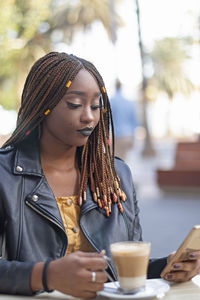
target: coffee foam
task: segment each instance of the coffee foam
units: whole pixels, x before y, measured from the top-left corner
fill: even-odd
[[[149,251],[145,244],[143,245],[142,243],[137,245],[138,244],[126,243],[128,244],[124,243],[122,244],[118,243],[120,244],[111,245],[111,251],[113,254],[114,255],[120,256],[131,255],[136,256],[140,256],[148,254]]]

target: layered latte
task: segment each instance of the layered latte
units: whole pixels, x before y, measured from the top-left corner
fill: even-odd
[[[117,270],[119,283],[121,288],[128,290],[137,289],[145,285],[147,270],[150,252],[150,243],[136,242],[121,242],[117,243],[111,244],[111,247],[110,247],[114,262]]]

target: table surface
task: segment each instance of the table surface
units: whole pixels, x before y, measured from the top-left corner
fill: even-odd
[[[173,284],[171,286],[169,291],[162,298],[162,300],[196,300],[200,299],[200,275],[195,276],[191,281],[185,283]],[[15,300],[19,299],[24,300],[31,300],[29,299],[35,300],[39,299],[43,300],[47,299],[51,300],[70,299],[76,300],[79,298],[74,298],[67,295],[65,295],[56,291],[52,292],[54,293],[43,293],[33,297],[25,296],[4,295],[0,295],[0,300]],[[101,297],[100,296],[94,299],[98,300],[102,300],[107,299],[109,298]],[[157,299],[159,298],[155,298],[153,299]]]

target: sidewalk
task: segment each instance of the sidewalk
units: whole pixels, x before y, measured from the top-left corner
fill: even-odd
[[[194,224],[200,224],[200,193],[184,192],[164,192],[157,186],[156,179],[156,175],[155,171],[158,167],[169,168],[173,165],[175,146],[176,146],[174,140],[168,141],[160,141],[155,142],[156,156],[152,158],[144,158],[140,155],[142,147],[142,144],[138,142],[135,143],[135,147],[127,154],[127,163],[131,169],[136,189],[140,210],[140,218],[143,231],[143,239],[151,242],[152,244],[151,257],[161,257],[167,255],[176,249]]]

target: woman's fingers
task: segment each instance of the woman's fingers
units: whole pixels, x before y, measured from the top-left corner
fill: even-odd
[[[95,292],[103,290],[104,286],[104,284],[102,283],[97,283],[91,282],[93,283],[89,283],[87,286],[88,290],[91,291]]]
[[[190,262],[185,262],[175,263],[172,267],[174,271],[178,271],[181,270],[187,272],[194,271],[192,270],[196,269],[197,265],[196,261],[188,261]]]
[[[171,253],[167,258],[167,263],[171,263],[170,262],[175,254],[176,252],[175,251]]]
[[[166,280],[174,282],[184,282],[190,279],[188,275],[188,272],[181,271],[179,272],[172,272],[168,273],[165,277]]]
[[[76,253],[80,256],[78,257],[84,258],[81,261],[81,262],[85,268],[86,267],[89,270],[93,271],[94,270],[103,270],[107,268],[107,261],[104,259],[103,258],[104,252],[102,251],[101,253],[93,252],[95,253],[80,252],[80,251]]]
[[[184,256],[185,260],[173,263],[171,268],[171,272],[167,273],[164,278],[169,281],[179,282],[183,282],[189,280],[193,277],[200,273],[200,251],[194,251],[188,253]],[[174,254],[174,253],[170,255],[169,254],[167,261],[169,264],[173,258]]]
[[[78,294],[75,296],[74,294],[74,297],[80,297],[78,298],[87,299],[92,299],[96,297],[96,292],[87,291],[83,291],[79,296]]]
[[[102,252],[90,252],[76,251],[76,252],[79,256],[86,257],[103,257],[101,256],[105,255],[105,250],[100,251]]]
[[[175,263],[172,267],[172,271],[170,273],[166,274],[165,279],[169,281],[179,282],[183,282],[189,280],[193,277],[200,273],[200,261],[199,259],[197,260],[193,260]]]
[[[200,259],[200,251],[196,251],[194,252],[189,252],[187,255],[188,260],[196,260]]]
[[[107,267],[107,263],[105,259],[96,257],[90,258],[86,257],[83,259],[79,260],[79,266],[86,269],[90,271],[105,270]]]
[[[48,269],[48,282],[49,288],[56,289],[64,293],[69,294],[76,297],[87,298],[94,298],[96,294],[94,293],[103,289],[103,283],[107,281],[107,277],[104,271],[105,268],[107,268],[107,262],[101,257],[105,254],[93,253],[73,252],[75,253],[70,254],[51,262]]]
[[[106,273],[102,271],[98,271],[94,272],[95,274],[95,279],[93,282],[92,277],[92,272],[88,271],[87,274],[88,282],[97,283],[103,283],[107,281],[107,277]]]

